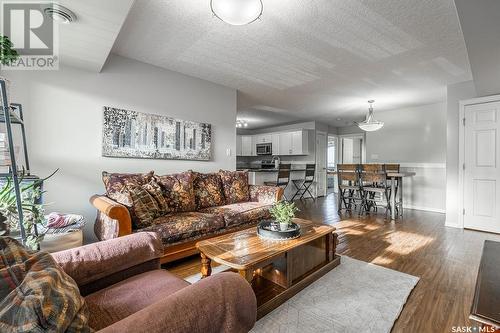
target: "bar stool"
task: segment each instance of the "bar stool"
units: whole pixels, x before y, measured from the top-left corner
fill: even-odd
[[[290,174],[291,164],[280,164],[278,170],[277,180],[274,182],[264,182],[265,185],[270,186],[279,187],[283,189],[283,198],[287,201],[289,201],[285,194],[285,190],[287,187],[289,183],[290,179]]]
[[[306,198],[312,198],[315,202],[315,198],[309,190],[309,189],[314,182],[315,176],[315,171],[316,165],[314,164],[306,164],[306,168],[305,175],[304,179],[296,179],[292,180],[293,183],[297,189],[297,191],[293,196],[291,201],[294,201],[295,197],[300,196],[299,200],[303,199],[305,194],[307,193],[310,195]]]
[[[395,193],[394,193],[396,200],[396,208],[395,206],[397,216],[403,216],[403,199],[402,186],[402,182],[397,177],[395,180]],[[400,171],[400,164],[385,164],[385,169],[387,173],[393,172],[394,173],[399,173]]]
[[[391,188],[387,181],[387,177],[384,165],[382,164],[362,164],[360,172],[360,185],[362,193],[362,203],[360,212],[364,210],[367,214],[373,207],[376,212],[378,207],[382,205],[385,209],[385,215],[391,210],[390,195]]]
[[[337,164],[338,190],[338,211],[340,214],[343,209],[352,213],[353,205],[355,210],[358,203],[361,204],[362,202],[362,194],[359,181],[359,164]],[[345,206],[342,209],[342,203]]]

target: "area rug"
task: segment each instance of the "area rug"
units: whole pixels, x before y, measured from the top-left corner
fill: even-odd
[[[409,295],[419,280],[419,278],[403,273],[343,256],[340,265],[310,285],[276,309],[259,320],[251,332],[255,333],[280,332],[294,333],[343,332],[365,332],[376,333],[389,332],[404,306]],[[214,271],[219,272],[224,270],[225,266],[217,266]],[[200,276],[189,277],[190,282],[195,282]]]

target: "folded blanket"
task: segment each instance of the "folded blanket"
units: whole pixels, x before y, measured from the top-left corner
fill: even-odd
[[[47,220],[48,218],[48,223],[47,227],[50,228],[60,228],[68,226],[74,224],[83,220],[83,216],[75,214],[63,214],[55,212],[53,212],[48,215]]]

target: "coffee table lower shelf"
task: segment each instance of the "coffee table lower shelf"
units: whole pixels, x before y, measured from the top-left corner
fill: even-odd
[[[257,300],[257,319],[261,318],[279,306],[309,285],[339,265],[341,260],[340,256],[336,255],[332,260],[316,267],[309,272],[298,278],[293,281],[290,287],[286,288],[258,274],[255,275],[252,281],[252,289],[254,290]]]

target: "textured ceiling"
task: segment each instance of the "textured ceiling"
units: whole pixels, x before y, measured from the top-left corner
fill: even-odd
[[[59,32],[59,55],[61,63],[90,71],[100,72],[110,52],[124,22],[129,12],[134,0],[63,0],[59,0],[58,3],[68,8],[76,14],[77,19],[74,23],[68,24],[59,24],[58,28]],[[21,3],[27,1],[21,0],[15,0]]]
[[[467,48],[476,90],[479,96],[498,94],[500,91],[500,63],[499,59],[500,53],[500,1],[496,0],[455,0],[465,41]]]
[[[280,110],[279,117],[289,114],[291,119],[304,118],[323,121],[337,126],[361,117],[366,111],[367,99],[376,99],[375,109],[380,111],[400,107],[430,103],[445,100],[446,85],[471,79],[470,67],[453,0],[292,0],[282,1],[264,0],[264,13],[261,20],[246,26],[230,26],[211,16],[208,0],[175,0],[165,1],[141,0],[135,2],[114,46],[113,52],[124,56],[238,89],[238,109],[247,113],[253,111],[265,121],[265,113]]]
[[[237,118],[246,121],[248,125],[247,129],[253,129],[269,127],[287,123],[298,122],[309,119],[306,114],[304,117],[298,117],[289,113],[285,110],[281,110],[258,105],[254,108],[246,109],[242,109],[238,110]]]

